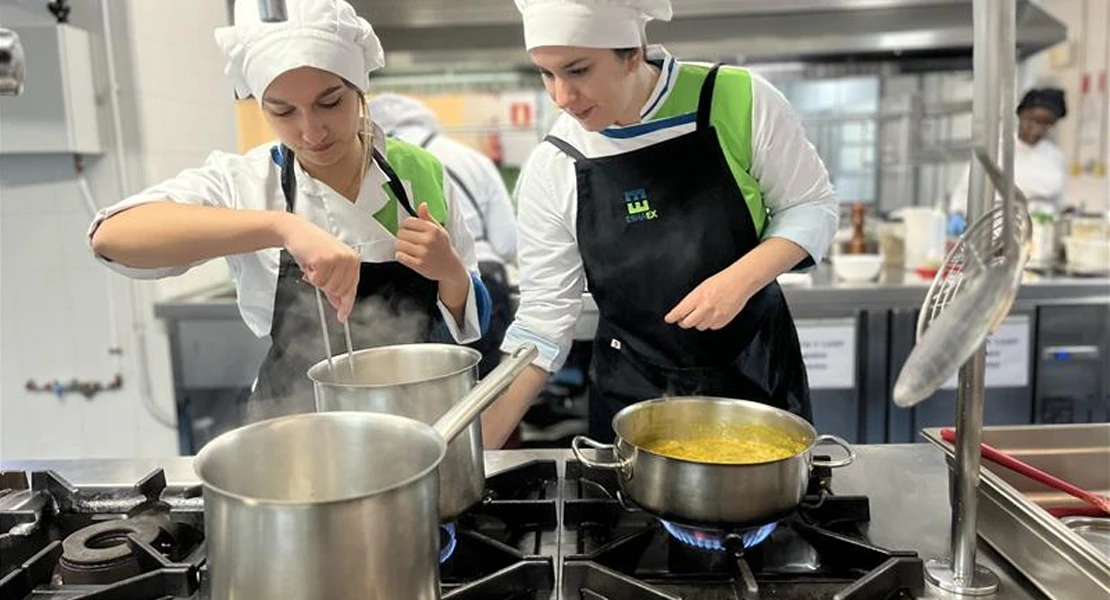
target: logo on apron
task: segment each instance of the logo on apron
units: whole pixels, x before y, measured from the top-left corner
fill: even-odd
[[[627,214],[625,218],[627,223],[632,223],[652,220],[657,218],[657,211],[652,209],[648,199],[646,190],[642,188],[625,191],[623,195],[623,200],[626,206]]]

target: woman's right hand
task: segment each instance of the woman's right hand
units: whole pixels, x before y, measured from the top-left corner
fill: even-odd
[[[361,257],[356,251],[331,234],[297,215],[286,213],[290,217],[285,220],[281,235],[285,249],[289,252],[304,273],[304,280],[324,292],[329,302],[337,310],[339,322],[345,322],[352,311],[359,280]]]

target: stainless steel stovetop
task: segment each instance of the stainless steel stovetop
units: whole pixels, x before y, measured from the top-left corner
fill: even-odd
[[[912,523],[903,534],[871,521],[891,517],[890,488],[898,478],[870,481],[876,494],[858,495],[859,483],[872,479],[857,470],[833,473],[817,471],[802,511],[760,531],[706,532],[665,523],[621,503],[612,474],[585,469],[563,451],[487,452],[487,492],[485,500],[443,530],[441,574],[443,597],[448,600],[668,599],[711,600],[774,598],[782,600],[932,598],[922,585],[921,558],[914,546],[935,549],[935,543],[915,543]],[[203,503],[187,457],[163,460],[4,462],[0,490],[0,598],[44,600],[57,599],[208,600],[203,536]],[[909,465],[882,465],[899,473]],[[1034,598],[1019,584],[1020,598]],[[936,524],[921,512],[919,522]],[[838,478],[849,484],[837,489]]]

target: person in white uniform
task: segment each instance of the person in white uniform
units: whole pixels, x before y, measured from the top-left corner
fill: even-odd
[[[372,97],[369,102],[371,117],[389,135],[426,149],[443,163],[447,177],[455,186],[467,227],[474,238],[479,270],[492,300],[490,323],[483,337],[471,346],[484,353],[478,374],[483,377],[496,366],[500,359],[500,345],[512,316],[510,292],[506,264],[516,262],[517,232],[515,211],[503,180],[492,160],[482,153],[445,135],[436,114],[419,99],[393,93],[384,93]]]
[[[1014,172],[1015,184],[1032,203],[1031,210],[1055,214],[1067,208],[1064,193],[1066,178],[1066,161],[1064,153],[1047,136],[1058,121],[1066,116],[1067,112],[1064,90],[1056,88],[1029,89],[1017,107],[1018,129],[1014,155]],[[950,196],[950,212],[956,217],[953,227],[960,230],[960,221],[966,214],[970,169],[970,164],[962,174],[960,179]],[[951,233],[961,233],[952,229]]]
[[[236,1],[234,25],[215,32],[239,97],[255,97],[279,141],[252,149],[243,155],[214,151],[201,166],[187,170],[99,212],[87,233],[95,255],[112,269],[135,278],[149,279],[179,275],[198,263],[225,256],[235,280],[239,310],[247,326],[259,337],[270,336],[271,346],[254,387],[247,420],[314,410],[313,390],[305,371],[326,356],[318,313],[319,289],[335,311],[326,310],[333,355],[346,351],[340,322],[347,321],[357,348],[449,338],[465,344],[480,337],[479,303],[489,303],[477,274],[473,243],[440,162],[428,152],[399,140],[388,139],[367,117],[363,93],[368,90],[369,72],[384,65],[383,52],[372,27],[345,0],[287,0],[289,20],[278,23],[261,22],[256,0]]]
[[[587,286],[598,306],[599,318],[590,373],[590,435],[598,439],[612,439],[611,418],[629,403],[667,395],[711,395],[760,401],[811,419],[808,385],[795,327],[775,277],[821,260],[837,228],[837,203],[825,168],[786,99],[764,79],[744,68],[679,61],[660,46],[647,46],[644,28],[650,19],[669,20],[673,11],[668,0],[515,0],[522,13],[526,47],[552,99],[562,110],[545,140],[529,157],[518,182],[521,285],[520,307],[501,348],[507,352],[526,340],[540,347],[538,359],[483,416],[486,447],[501,446],[548,378],[566,359]]]

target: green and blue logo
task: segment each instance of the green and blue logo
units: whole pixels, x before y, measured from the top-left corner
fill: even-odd
[[[640,188],[624,192],[623,199],[626,208],[627,214],[625,218],[627,223],[634,223],[656,219],[658,215],[656,210],[652,208],[645,189]]]

